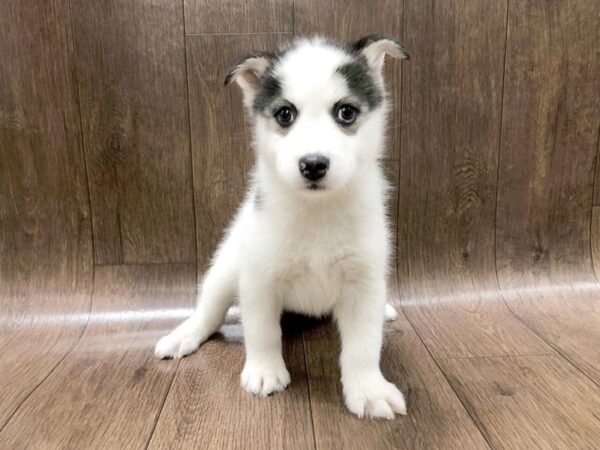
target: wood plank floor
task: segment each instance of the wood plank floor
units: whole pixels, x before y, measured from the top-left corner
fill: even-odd
[[[405,305],[414,317],[421,315],[414,328],[402,313],[394,323],[387,324],[382,357],[382,371],[405,392],[410,413],[393,421],[367,421],[357,419],[344,409],[338,365],[339,340],[333,323],[292,316],[284,317],[284,355],[292,376],[292,384],[285,392],[265,399],[252,398],[239,387],[239,374],[243,364],[242,325],[230,322],[195,354],[180,361],[161,361],[154,358],[151,351],[156,339],[190,312],[196,292],[195,265],[154,265],[96,266],[92,310],[82,338],[57,338],[54,331],[2,334],[2,360],[2,380],[0,448],[330,448],[593,448],[600,440],[600,389],[579,358],[566,358],[541,338],[533,350],[525,340],[521,347],[516,340],[510,355],[457,356],[436,352],[435,340],[422,339],[423,327],[429,326],[433,335],[448,328],[457,311],[426,323],[430,313],[415,312],[416,305]],[[587,357],[593,367],[599,363],[591,343],[573,338],[566,347]],[[459,327],[452,331],[465,346],[479,335]],[[492,331],[488,340],[500,342],[505,336]],[[391,300],[398,304],[400,295],[392,285]],[[559,329],[572,315],[555,322]],[[16,355],[17,348],[28,357]]]
[[[195,295],[195,265],[105,266],[96,269],[92,311],[85,333],[77,344],[46,379],[20,406],[0,434],[0,448],[142,448],[149,440],[177,368],[177,363],[162,366],[153,356],[152,345],[161,334],[172,325],[178,308],[191,308]]]
[[[481,428],[490,438],[492,447],[510,449],[553,448],[576,449],[597,448],[600,438],[600,400],[598,387],[565,360],[557,356],[545,355],[540,356],[472,358],[449,359],[443,361],[441,365],[459,396],[470,411],[479,418]]]

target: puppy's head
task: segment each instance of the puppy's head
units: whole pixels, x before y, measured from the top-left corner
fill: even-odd
[[[245,105],[249,112],[254,130],[255,147],[259,157],[265,162],[269,170],[293,190],[313,195],[317,192],[331,192],[342,188],[363,170],[373,166],[382,149],[385,122],[386,102],[382,72],[385,55],[404,60],[409,57],[400,42],[385,36],[368,36],[350,45],[341,45],[322,38],[302,39],[276,54],[252,53],[233,66],[226,78],[225,84],[236,81],[243,91]]]

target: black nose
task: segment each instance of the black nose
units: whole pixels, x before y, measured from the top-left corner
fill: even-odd
[[[316,181],[324,177],[328,169],[329,165],[329,159],[323,155],[315,154],[310,154],[302,157],[299,162],[299,169],[303,177],[311,181]]]

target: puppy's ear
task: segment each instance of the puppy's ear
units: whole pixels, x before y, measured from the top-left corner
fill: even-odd
[[[376,73],[381,73],[384,64],[385,56],[388,55],[396,59],[409,59],[409,55],[403,45],[395,39],[385,35],[369,35],[360,39],[351,45],[354,52],[360,53],[365,57],[370,68]]]
[[[243,92],[246,105],[251,104],[253,98],[260,86],[262,78],[274,57],[273,54],[265,52],[254,52],[248,54],[241,58],[234,64],[230,67],[223,84],[228,85],[234,81],[240,86]]]

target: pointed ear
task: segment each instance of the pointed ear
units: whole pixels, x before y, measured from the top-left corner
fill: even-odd
[[[388,55],[396,59],[409,59],[409,55],[403,45],[395,39],[385,35],[368,35],[358,40],[352,45],[353,51],[360,53],[365,57],[370,68],[376,73],[381,73],[384,64],[385,56]]]
[[[224,80],[224,84],[227,85],[234,81],[241,87],[244,95],[244,100],[247,105],[251,105],[253,99],[261,84],[262,78],[274,57],[273,54],[265,52],[254,52],[244,56],[231,66]]]

